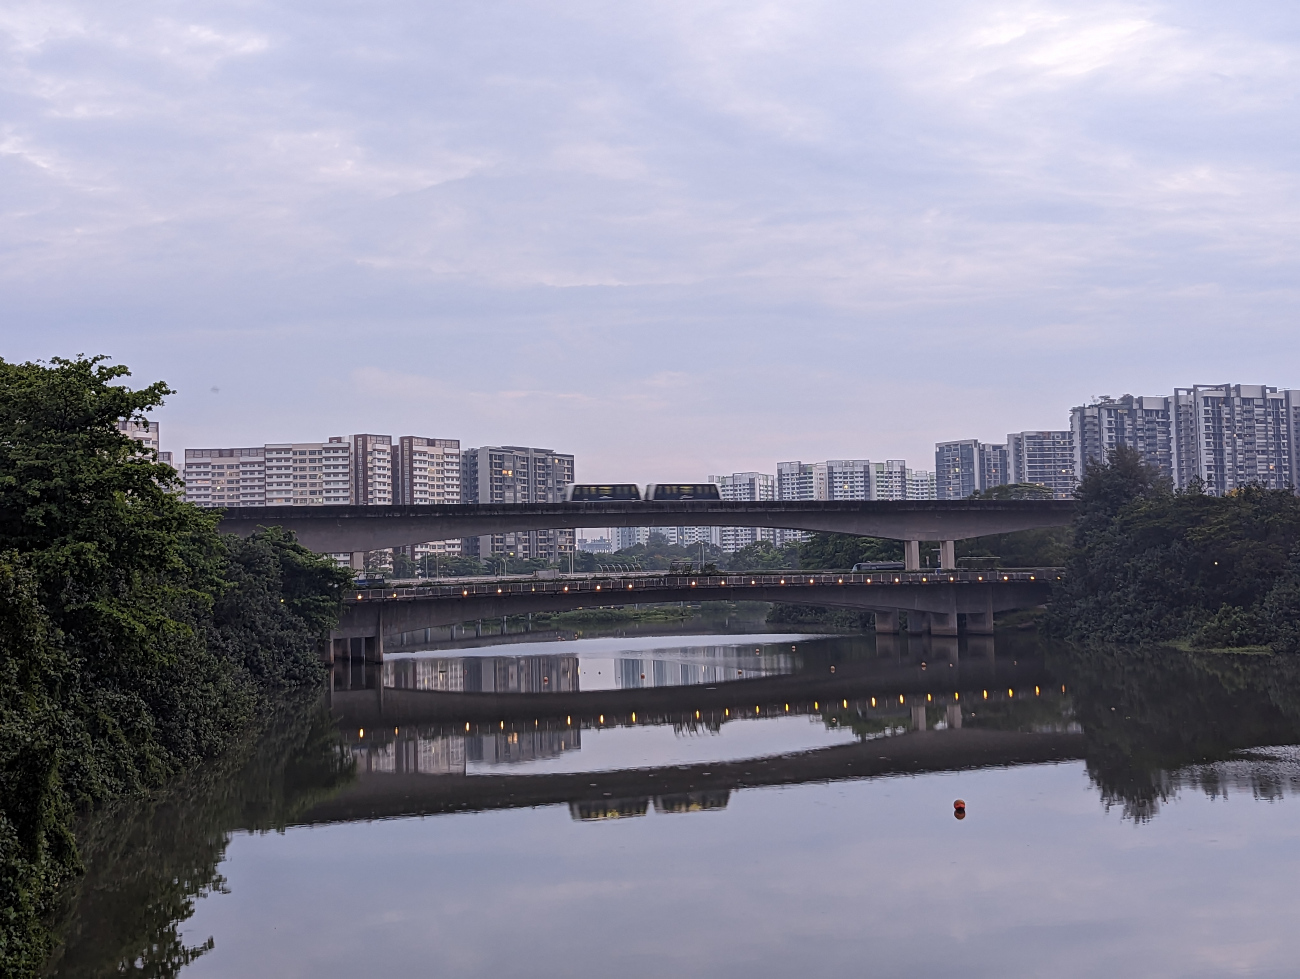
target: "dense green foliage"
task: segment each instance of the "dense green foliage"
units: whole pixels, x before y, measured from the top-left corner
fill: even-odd
[[[37,970],[50,945],[44,922],[58,888],[80,868],[71,822],[74,814],[163,784],[199,761],[219,754],[255,714],[267,691],[322,677],[315,643],[337,614],[348,575],[308,553],[285,534],[268,530],[247,541],[220,538],[215,515],[182,502],[176,472],[141,453],[139,444],[116,430],[119,419],[140,419],[170,392],[160,383],[136,392],[115,382],[128,371],[84,358],[42,364],[0,364],[0,974],[19,975]]]
[[[855,563],[883,561],[902,561],[904,554],[903,542],[894,540],[856,536],[844,534],[816,533],[799,545],[797,567],[809,570],[849,570]]]
[[[761,540],[737,550],[725,558],[725,569],[734,572],[746,572],[751,571],[762,572],[792,569],[799,567],[798,545],[789,545],[783,548],[777,548],[771,541]]]
[[[1249,486],[1223,497],[1210,497],[1196,488],[1175,494],[1132,450],[1119,449],[1106,464],[1090,464],[1077,493],[1080,508],[1069,558],[1067,580],[1053,604],[1052,627],[1074,640],[1126,643],[1184,640],[1207,647],[1236,647],[1265,644],[1290,653],[1300,648],[1297,613],[1300,608],[1300,499],[1291,493]]]

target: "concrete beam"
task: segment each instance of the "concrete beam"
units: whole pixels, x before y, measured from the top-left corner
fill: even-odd
[[[612,527],[738,526],[840,533],[915,541],[948,541],[1069,524],[1075,509],[1072,501],[795,501],[739,502],[687,501],[668,503],[493,504],[366,506],[240,507],[224,511],[220,531],[247,537],[259,527],[278,526],[293,531],[304,546],[321,553],[363,552],[424,542],[531,530]]]
[[[910,584],[854,583],[845,575],[846,584],[838,585],[836,575],[817,576],[818,583],[794,584],[799,579],[791,575],[787,585],[767,584],[748,585],[744,574],[682,581],[649,588],[640,582],[631,590],[620,580],[606,580],[600,593],[592,590],[592,583],[567,593],[549,590],[561,582],[537,582],[537,592],[513,592],[503,583],[502,593],[477,594],[468,585],[463,596],[456,587],[444,587],[435,595],[349,601],[334,636],[396,635],[438,626],[545,611],[563,611],[586,607],[611,607],[635,604],[740,600],[816,605],[876,611],[878,628],[897,628],[899,610],[915,613],[910,618],[925,623],[925,612],[979,614],[987,612],[990,629],[993,611],[1032,607],[1049,600],[1051,588],[1047,577],[1033,581],[934,582]]]

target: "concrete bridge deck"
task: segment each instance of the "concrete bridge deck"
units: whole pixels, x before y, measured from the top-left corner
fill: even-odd
[[[715,501],[357,506],[283,506],[230,508],[222,515],[220,531],[247,536],[261,526],[279,526],[294,531],[302,545],[321,553],[361,552],[433,541],[534,530],[609,527],[737,526],[842,533],[910,541],[947,542],[1009,532],[1067,525],[1074,517],[1073,501],[961,501],[794,501],[726,502]],[[945,548],[945,565],[950,565],[951,548]]]
[[[850,573],[795,571],[763,574],[725,573],[706,575],[634,574],[552,578],[518,578],[428,585],[423,587],[358,590],[346,596],[345,610],[334,636],[333,655],[352,655],[350,641],[411,633],[437,626],[546,611],[677,602],[756,601],[862,609],[876,612],[877,632],[892,633],[899,631],[899,611],[908,612],[909,631],[928,631],[936,635],[958,635],[958,614],[964,617],[968,633],[992,634],[994,612],[1037,606],[1048,601],[1053,583],[1061,579],[1060,568],[1011,570]],[[366,653],[369,658],[382,659],[381,641]]]

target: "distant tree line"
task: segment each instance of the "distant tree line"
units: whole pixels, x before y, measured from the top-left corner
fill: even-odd
[[[1248,485],[1222,497],[1206,495],[1197,484],[1178,493],[1132,449],[1118,448],[1105,463],[1090,463],[1077,491],[1079,510],[1068,555],[1066,580],[1053,601],[1050,625],[1060,634],[1076,641],[1130,643],[1175,641],[1206,648],[1266,647],[1285,653],[1300,652],[1300,498],[1291,492]]]
[[[268,710],[278,692],[320,682],[324,674],[317,643],[336,622],[351,574],[310,553],[281,530],[266,530],[245,541],[216,533],[218,515],[182,501],[178,475],[116,429],[119,419],[141,419],[171,392],[161,382],[136,391],[120,384],[128,369],[85,357],[42,364],[0,362],[0,975],[36,975],[53,944],[49,923],[58,891],[82,869],[73,818],[120,798],[152,791],[232,746],[253,719]]]

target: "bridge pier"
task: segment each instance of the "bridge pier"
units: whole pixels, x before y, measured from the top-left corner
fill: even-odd
[[[905,571],[920,571],[920,540],[908,540],[903,543],[905,543],[905,552],[904,557]]]
[[[930,632],[935,636],[954,637],[958,636],[958,625],[957,614],[955,610],[949,611],[932,611],[928,613]]]
[[[925,731],[927,726],[926,709],[924,703],[912,705],[910,709],[912,726],[913,730],[918,731]]]
[[[985,595],[982,603],[985,607],[977,611],[966,611],[966,630],[969,635],[983,635],[992,636],[994,632],[994,626],[991,589],[985,587]]]
[[[959,649],[957,637],[938,634],[933,634],[931,638],[931,653],[929,657],[934,662],[946,661],[954,665],[959,663]]]
[[[993,664],[995,659],[994,638],[990,635],[968,635],[967,644],[967,656],[971,659],[981,659]]]
[[[878,609],[874,611],[875,630],[878,635],[883,634],[897,635],[899,631],[899,613],[897,609]]]
[[[960,704],[950,704],[946,706],[945,718],[949,729],[960,729],[962,726],[962,716]]]
[[[955,540],[944,540],[940,542],[940,568],[946,570],[956,569],[957,565],[955,555]]]

